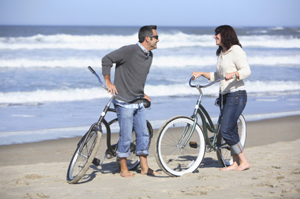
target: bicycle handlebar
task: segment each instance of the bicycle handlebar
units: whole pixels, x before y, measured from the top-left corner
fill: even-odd
[[[206,85],[198,85],[200,84],[196,85],[192,85],[191,82],[195,77],[196,76],[194,76],[190,78],[189,83],[190,87],[203,88],[204,88],[208,87],[216,83],[221,81],[222,80],[227,79],[225,77],[221,78],[218,79]],[[234,74],[233,78],[237,77],[235,75]]]
[[[94,75],[95,73],[95,72],[89,65],[88,68]]]
[[[146,99],[145,99],[143,95],[137,97],[133,99],[128,99],[121,96],[117,94],[114,95],[117,96],[121,98],[123,98],[121,99],[128,103],[133,103],[139,100],[142,100],[143,103],[145,108],[149,108],[151,106],[151,102]],[[88,68],[92,74],[94,74],[98,79],[101,86],[106,90],[108,90],[108,89],[105,84],[101,81],[101,79],[98,75],[93,69],[92,67],[88,66]]]

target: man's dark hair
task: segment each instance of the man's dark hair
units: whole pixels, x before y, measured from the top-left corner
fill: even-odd
[[[138,36],[139,40],[140,43],[144,42],[146,36],[151,36],[153,35],[152,31],[153,29],[156,30],[157,28],[157,26],[155,25],[147,25],[149,26],[144,26],[140,28]]]
[[[227,25],[223,25],[218,27],[215,30],[216,33],[221,33],[221,41],[224,46],[228,49],[232,46],[235,45],[239,45],[241,48],[242,46],[239,41],[237,35],[235,31],[231,26]],[[223,49],[222,46],[219,46],[216,53],[218,57],[219,55]]]

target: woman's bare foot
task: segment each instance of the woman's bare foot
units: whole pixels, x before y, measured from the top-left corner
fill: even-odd
[[[238,168],[238,164],[237,163],[233,163],[233,164],[227,167],[221,168],[220,171],[224,171],[235,170]]]
[[[129,171],[125,171],[127,172],[120,172],[120,176],[123,177],[134,177],[134,174]]]
[[[141,172],[142,175],[146,175],[151,176],[160,175],[160,173],[153,170],[149,168],[148,169],[146,172],[142,171]]]
[[[248,170],[250,168],[250,164],[248,163],[246,164],[241,164],[235,169],[233,170],[236,171],[241,171]]]

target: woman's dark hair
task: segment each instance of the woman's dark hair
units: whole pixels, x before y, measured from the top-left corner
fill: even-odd
[[[144,42],[146,36],[151,36],[153,35],[152,30],[152,29],[156,30],[157,28],[157,26],[155,25],[151,25],[147,26],[144,26],[140,28],[138,36],[139,40],[140,43]]]
[[[241,48],[242,46],[239,41],[237,35],[235,31],[231,26],[227,25],[223,25],[221,26],[220,26],[215,29],[215,33],[220,33],[221,35],[221,41],[224,46],[228,49],[232,46],[235,45],[239,45]],[[223,49],[220,45],[216,52],[216,54],[218,57]]]

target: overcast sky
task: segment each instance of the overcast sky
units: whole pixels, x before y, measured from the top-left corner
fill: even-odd
[[[148,0],[150,1],[142,0],[0,0],[0,25],[94,25],[99,26],[103,25],[107,26],[139,26],[149,24],[155,24],[161,26],[216,26],[224,24],[235,26],[300,26],[300,0]]]

